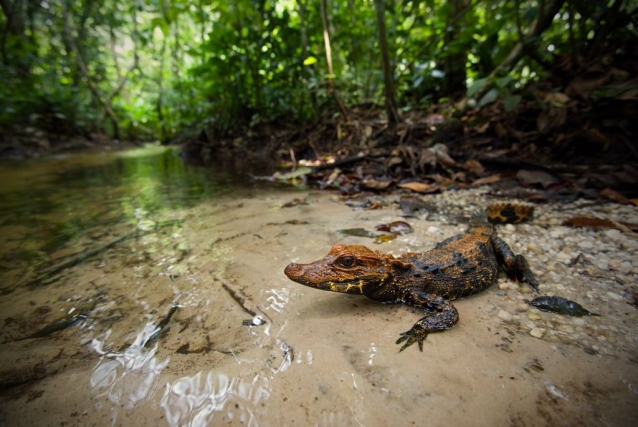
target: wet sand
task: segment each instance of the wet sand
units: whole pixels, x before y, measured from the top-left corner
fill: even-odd
[[[484,293],[454,302],[462,319],[452,330],[428,336],[421,353],[416,344],[399,354],[396,339],[422,316],[417,310],[404,306],[379,304],[365,297],[332,293],[304,287],[287,279],[282,270],[290,262],[310,262],[324,256],[335,243],[363,244],[383,252],[423,251],[466,228],[459,220],[491,202],[481,189],[424,198],[438,206],[439,214],[408,219],[415,232],[380,245],[368,238],[341,236],[335,230],[360,227],[372,230],[376,224],[402,219],[392,196],[378,199],[388,204],[379,210],[352,209],[329,193],[263,190],[241,199],[224,198],[190,208],[164,211],[154,222],[183,219],[183,225],[148,231],[138,222],[140,234],[65,272],[62,279],[43,289],[20,288],[0,299],[3,320],[0,354],[2,384],[0,426],[101,425],[136,426],[227,425],[270,426],[298,425],[379,426],[393,425],[638,426],[638,309],[628,304],[636,287],[636,246],[629,237],[555,226],[550,221],[576,213],[542,205],[533,224],[499,227],[499,234],[516,252],[525,254],[541,285],[541,294],[556,294],[575,300],[601,317],[574,318],[537,311],[525,303],[535,296],[521,291],[503,275]],[[37,330],[91,298],[96,299],[95,309],[73,326],[43,338],[13,341]],[[572,238],[587,237],[601,245],[575,243],[569,250],[583,254],[585,263],[571,266],[557,255]],[[636,208],[615,206],[615,219],[636,222]],[[102,242],[129,232],[124,226],[110,228]],[[594,265],[599,251],[612,260],[605,270]],[[267,321],[263,326],[243,326],[256,312]],[[635,264],[621,272],[613,269],[627,257]],[[281,206],[296,197],[308,203],[286,208]],[[167,323],[156,338],[150,338],[164,318]],[[558,240],[548,233],[558,228],[565,233]],[[545,330],[540,340],[529,333],[534,329]],[[172,305],[180,307],[166,320]]]

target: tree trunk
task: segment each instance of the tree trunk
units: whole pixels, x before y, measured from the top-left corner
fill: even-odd
[[[474,98],[479,99],[492,88],[492,84],[491,80],[503,71],[508,71],[524,56],[524,47],[528,42],[539,38],[544,31],[550,27],[553,21],[554,17],[560,10],[565,0],[551,0],[550,4],[541,8],[539,7],[537,18],[531,26],[529,31],[524,40],[520,40],[514,47],[507,56],[490,74],[483,85],[477,91],[474,95]],[[467,99],[463,99],[458,105],[463,106],[467,105]],[[541,2],[541,6],[546,2]]]
[[[453,45],[462,29],[464,24],[463,20],[455,17],[468,10],[469,0],[452,0],[450,9],[447,20],[447,28],[444,38],[444,42],[448,49],[448,53],[445,58],[443,67],[445,73],[443,89],[443,94],[446,96],[462,95],[466,90],[466,74],[467,52]],[[454,51],[450,52],[451,44]]]
[[[327,0],[321,0],[320,4],[321,8],[321,13],[323,28],[323,34],[325,50],[326,60],[328,68],[327,85],[328,83],[328,91],[332,96],[339,108],[344,118],[348,121],[348,114],[346,109],[335,90],[334,83],[334,73],[333,69],[329,29],[329,24],[327,10]]]
[[[114,138],[119,139],[120,137],[120,132],[118,119],[110,104],[103,99],[98,88],[93,81],[79,49],[73,36],[70,26],[66,1],[62,0],[61,5],[62,3],[63,23],[64,31],[68,44],[75,55],[77,64],[83,76],[86,80],[88,87],[95,98],[100,104],[106,113],[112,121]]]
[[[394,79],[394,67],[391,66],[388,49],[387,42],[385,18],[385,9],[384,0],[375,0],[379,37],[379,41],[382,59],[382,65],[384,76],[384,83],[385,105],[388,120],[390,124],[396,124],[401,120],[395,102]]]

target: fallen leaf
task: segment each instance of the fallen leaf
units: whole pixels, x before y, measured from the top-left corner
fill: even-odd
[[[490,176],[478,179],[473,182],[472,182],[471,186],[476,187],[483,185],[489,184],[500,181],[500,174],[495,174]]]
[[[440,190],[438,186],[426,183],[420,182],[409,182],[407,183],[399,184],[398,187],[408,189],[420,193],[431,193]]]
[[[365,187],[369,189],[373,189],[382,190],[387,188],[391,185],[393,181],[390,180],[386,181],[378,181],[374,179],[369,179],[362,182]]]
[[[614,190],[610,188],[606,188],[602,190],[598,194],[600,198],[605,199],[611,200],[618,203],[625,204],[632,204],[631,200],[630,200],[621,194]]]
[[[404,221],[394,221],[387,224],[381,224],[376,226],[375,229],[378,231],[382,231],[400,235],[407,234],[411,233],[413,231],[410,225]]]
[[[380,244],[385,243],[386,243],[395,239],[396,239],[397,235],[398,234],[387,234],[378,236],[374,239],[374,243]]]
[[[294,171],[285,174],[277,175],[278,176],[272,175],[278,180],[290,180],[304,176],[310,174],[312,171],[312,169],[308,167],[302,167],[298,168]]]
[[[462,166],[462,167],[470,172],[475,173],[481,173],[485,170],[481,163],[477,160],[473,159],[468,159]]]
[[[604,228],[620,228],[619,225],[627,228],[631,230],[638,230],[638,224],[635,224],[623,222],[614,222],[609,220],[596,218],[594,217],[579,216],[564,221],[562,225],[574,227],[581,227]]]
[[[422,210],[428,210],[428,205],[423,201],[419,198],[414,196],[402,196],[399,202],[399,205],[402,212],[402,216],[407,217],[411,217],[415,211]]]
[[[378,237],[379,235],[375,233],[373,233],[363,228],[352,228],[350,229],[345,229],[337,230],[338,233],[349,236],[362,237]]]
[[[525,185],[529,185],[540,184],[544,188],[559,181],[557,178],[550,174],[550,173],[538,170],[528,170],[522,169],[517,172],[516,177],[519,181]]]
[[[383,208],[383,204],[379,202],[375,201],[374,202],[370,202],[365,208],[365,209],[370,210],[381,209]]]
[[[294,199],[284,204],[282,207],[285,208],[293,207],[299,205],[305,205],[309,204],[305,201],[305,199],[294,198]]]

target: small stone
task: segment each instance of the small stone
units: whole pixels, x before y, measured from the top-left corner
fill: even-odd
[[[499,290],[505,290],[509,289],[509,284],[506,282],[502,282],[498,284]]]
[[[556,329],[563,332],[568,333],[573,333],[575,332],[574,328],[570,325],[564,324],[560,324]]]
[[[574,318],[572,321],[572,323],[578,326],[584,326],[586,322],[585,321],[584,319],[580,318]]]
[[[533,292],[533,288],[530,286],[526,284],[521,284],[523,285],[519,286],[519,292],[523,294],[530,294]]]
[[[621,237],[621,233],[619,230],[615,229],[608,229],[610,230],[606,230],[604,233],[607,237],[613,240],[617,240]]]
[[[529,312],[528,311],[527,316],[530,320],[540,320],[541,318],[538,314]]]
[[[620,272],[624,274],[628,274],[630,273],[632,269],[632,265],[631,262],[627,261],[623,261],[625,262],[622,262],[618,270]]]
[[[430,234],[438,234],[442,231],[438,228],[433,226],[431,226],[427,229],[427,233]]]
[[[590,250],[594,248],[594,244],[590,241],[589,240],[579,241],[578,245],[581,249],[588,250]]]
[[[546,329],[544,328],[535,328],[530,331],[530,335],[536,338],[540,338],[539,339],[543,337],[546,331]]]
[[[612,269],[617,270],[620,268],[621,264],[622,261],[618,259],[610,259],[609,262],[609,267]]]
[[[600,258],[596,260],[595,260],[594,264],[600,269],[603,270],[607,270],[609,267],[609,259],[605,258]]]
[[[503,310],[500,310],[498,314],[498,317],[505,321],[511,321],[513,318],[512,314],[509,313]]]
[[[607,295],[611,298],[615,300],[619,301],[623,300],[623,297],[621,295],[611,292],[607,292]]]
[[[510,224],[506,224],[504,228],[506,231],[510,232],[514,232],[516,228],[515,227],[514,225]]]
[[[606,337],[601,335],[597,337],[597,340],[600,342],[606,341]]]

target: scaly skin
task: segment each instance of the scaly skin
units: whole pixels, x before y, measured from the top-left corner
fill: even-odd
[[[536,291],[538,284],[523,255],[515,255],[506,243],[497,236],[494,227],[486,221],[485,215],[471,218],[469,229],[465,234],[454,236],[440,243],[433,249],[424,253],[406,253],[397,258],[388,254],[382,254],[360,245],[335,245],[326,257],[309,264],[290,263],[283,272],[292,280],[309,287],[336,292],[365,295],[374,300],[387,303],[400,303],[424,309],[429,314],[417,322],[397,340],[397,344],[405,342],[400,351],[417,342],[421,352],[428,333],[442,331],[453,327],[459,320],[458,311],[449,301],[478,293],[490,286],[495,279],[500,265],[511,279],[530,284]]]

